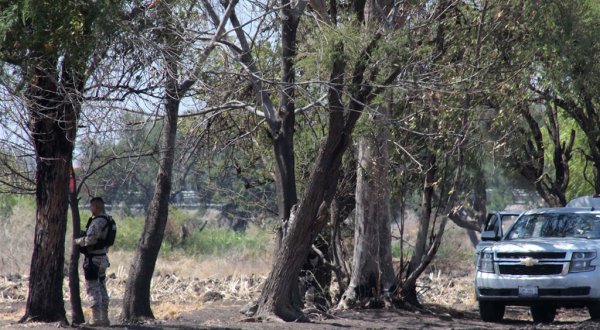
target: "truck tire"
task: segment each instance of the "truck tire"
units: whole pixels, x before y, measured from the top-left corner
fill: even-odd
[[[543,305],[532,305],[530,308],[531,315],[533,319],[534,323],[549,323],[553,322],[556,315],[556,310],[557,310],[556,306],[548,305]]]
[[[600,301],[594,301],[596,302],[589,303],[587,306],[590,317],[593,320],[600,320]]]
[[[498,322],[502,321],[505,311],[505,305],[502,303],[490,301],[479,301],[479,306],[480,316],[483,321],[488,322]]]

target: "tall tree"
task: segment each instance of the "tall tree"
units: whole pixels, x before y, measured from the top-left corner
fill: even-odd
[[[343,295],[337,308],[347,308],[355,305],[357,301],[370,301],[366,304],[373,306],[385,299],[387,303],[391,302],[393,288],[395,276],[392,261],[392,236],[391,231],[392,215],[390,203],[390,186],[388,182],[389,168],[389,156],[388,151],[390,110],[388,104],[373,105],[374,109],[363,120],[371,129],[358,137],[358,161],[356,191],[356,205],[354,247],[352,266],[352,273],[348,287]],[[392,1],[367,1],[364,8],[365,28],[369,31],[390,30],[389,26],[396,28],[403,28],[396,24],[404,18],[400,15],[394,15]],[[391,91],[386,95],[392,95]]]
[[[299,21],[307,2],[303,0],[296,3],[286,0],[281,0],[281,16],[286,18],[281,23],[281,88],[279,92],[280,103],[277,109],[268,90],[265,86],[265,82],[260,79],[261,72],[252,53],[251,45],[248,41],[244,30],[235,12],[231,16],[230,20],[234,28],[240,47],[232,48],[248,71],[251,86],[255,96],[257,106],[262,109],[261,114],[265,117],[272,143],[275,160],[275,183],[277,194],[277,206],[279,217],[282,223],[278,230],[277,246],[280,246],[282,239],[285,235],[291,208],[298,202],[295,171],[294,132],[296,109],[294,96],[296,85],[295,57],[297,53],[297,32]],[[211,16],[216,24],[216,16],[213,12]],[[206,0],[206,8],[212,8]]]
[[[388,145],[389,136],[388,131],[388,123],[389,115],[386,106],[380,106],[378,111],[368,116],[374,131],[360,136],[358,143],[358,162],[356,192],[356,205],[354,245],[352,272],[349,285],[340,302],[339,307],[347,308],[355,305],[357,301],[366,301],[365,298],[378,302],[390,299],[395,277],[392,262],[391,210],[388,177],[389,168]],[[377,305],[371,302],[371,306]]]
[[[531,89],[543,99],[557,106],[577,122],[582,133],[586,137],[587,145],[584,149],[585,156],[594,169],[594,177],[592,181],[596,193],[600,193],[600,132],[597,124],[600,120],[599,98],[600,82],[598,78],[600,70],[599,60],[600,54],[600,38],[596,32],[596,27],[600,20],[600,5],[595,1],[564,2],[560,1],[526,1],[523,9],[530,19],[531,46],[535,49],[532,74],[535,79],[530,81]]]
[[[164,113],[159,152],[159,168],[154,189],[154,194],[148,208],[143,231],[130,269],[123,302],[123,319],[129,322],[154,318],[150,303],[150,291],[151,281],[159,251],[163,240],[167,221],[169,203],[171,195],[172,175],[175,153],[179,112],[182,99],[195,83],[207,57],[216,46],[216,41],[222,37],[225,23],[237,2],[231,1],[214,34],[212,39],[195,60],[190,74],[186,77],[182,65],[186,60],[183,56],[191,41],[185,38],[185,31],[186,23],[177,14],[178,10],[176,1],[159,1],[153,8],[156,12],[156,18],[161,25],[155,36],[160,50],[164,88],[164,92],[162,97]]]
[[[297,283],[300,270],[305,262],[313,241],[329,217],[329,206],[334,196],[343,154],[350,144],[352,132],[362,111],[383,88],[373,86],[380,82],[384,86],[392,82],[402,70],[392,65],[387,73],[376,65],[375,53],[382,38],[381,34],[370,35],[369,41],[348,45],[342,40],[337,40],[330,45],[329,80],[328,84],[314,90],[327,92],[328,127],[312,168],[301,199],[295,208],[291,208],[296,192],[293,170],[293,144],[288,145],[284,153],[278,145],[280,138],[293,139],[294,127],[283,123],[288,116],[294,116],[296,110],[292,92],[299,85],[295,82],[297,46],[296,32],[306,1],[281,1],[280,12],[282,18],[280,36],[282,45],[280,57],[282,61],[280,103],[277,110],[266,86],[268,79],[264,79],[255,59],[243,28],[236,15],[230,17],[235,30],[239,46],[229,46],[249,73],[249,80],[256,97],[256,102],[265,118],[274,144],[274,155],[277,165],[276,185],[280,212],[279,216],[283,223],[279,248],[273,266],[259,300],[257,314],[264,317],[273,316],[289,321],[305,318],[300,308],[302,303],[299,295]],[[324,29],[334,31],[336,27],[337,13],[342,7],[332,2],[327,10],[323,3],[311,2],[311,6],[318,11],[317,15],[331,25]],[[352,10],[352,14],[364,12],[363,4]],[[347,65],[347,53],[353,53],[351,65]],[[321,99],[313,96],[313,100]]]
[[[541,128],[533,113],[533,105],[524,105],[525,109],[521,109],[521,113],[527,124],[525,132],[525,139],[526,143],[522,144],[521,152],[516,153],[515,158],[508,160],[514,162],[513,167],[518,169],[522,176],[532,183],[538,193],[550,207],[561,207],[567,204],[567,192],[570,176],[569,162],[571,158],[576,134],[575,130],[571,130],[567,141],[562,140],[560,134],[560,125],[556,106],[551,103],[540,112],[545,119]],[[544,126],[548,132],[549,144],[545,141],[542,130]],[[552,155],[547,155],[546,149],[552,147]],[[546,158],[550,157],[551,167],[547,165]]]
[[[91,59],[101,49],[113,7],[103,2],[85,3],[78,1],[30,1],[25,0],[0,4],[2,42],[0,46],[0,59],[17,67],[23,88],[17,91],[26,105],[28,116],[28,128],[35,151],[36,173],[36,186],[35,197],[37,209],[34,247],[31,263],[28,295],[25,314],[20,321],[35,320],[45,322],[66,321],[62,292],[64,261],[64,248],[69,197],[69,178],[78,120],[81,109],[81,96],[86,79],[93,67]]]

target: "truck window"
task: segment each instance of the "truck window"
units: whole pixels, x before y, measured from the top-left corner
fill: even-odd
[[[520,218],[511,229],[507,236],[509,240],[524,238],[553,237],[573,237],[600,238],[600,215],[594,214],[570,213],[546,213],[542,214],[536,214],[526,215]]]

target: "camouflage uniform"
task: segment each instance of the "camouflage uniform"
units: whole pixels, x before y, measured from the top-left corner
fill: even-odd
[[[106,275],[106,271],[109,266],[109,260],[107,255],[108,247],[95,247],[94,245],[101,239],[106,237],[108,230],[106,215],[99,215],[90,219],[86,231],[86,235],[76,240],[76,243],[82,247],[86,247],[85,258],[83,264],[84,273],[86,281],[86,291],[91,300],[92,304],[91,308],[94,315],[100,314],[100,322],[105,318],[108,323],[108,312],[109,298],[105,283]]]

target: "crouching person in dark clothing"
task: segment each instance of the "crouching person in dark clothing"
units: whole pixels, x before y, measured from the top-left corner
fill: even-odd
[[[79,245],[82,252],[85,256],[83,264],[84,273],[86,284],[86,292],[92,303],[92,318],[88,324],[98,326],[110,326],[108,314],[109,298],[105,283],[106,277],[106,271],[110,264],[107,254],[108,250],[108,246],[102,241],[106,239],[109,229],[109,218],[105,213],[105,208],[103,199],[99,197],[93,197],[90,202],[90,208],[92,215],[86,227],[85,235],[79,238],[75,239],[75,244]]]

